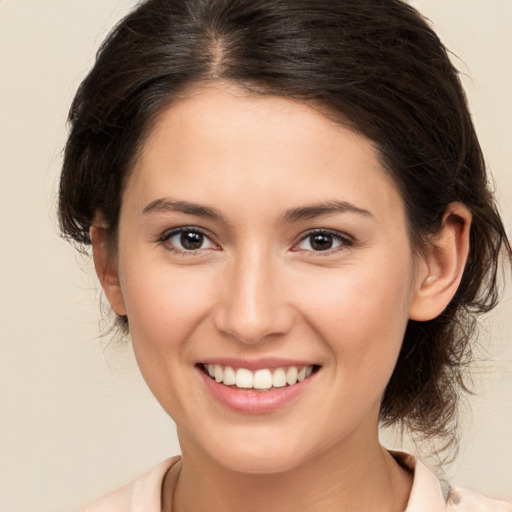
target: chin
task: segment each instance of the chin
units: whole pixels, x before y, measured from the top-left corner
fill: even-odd
[[[296,450],[292,453],[284,453],[280,450],[268,453],[262,450],[255,450],[248,453],[247,450],[243,453],[235,450],[229,450],[229,452],[223,451],[219,458],[215,457],[217,463],[232,471],[254,475],[261,474],[271,474],[284,473],[292,470],[300,466],[303,461],[297,456],[300,452]]]
[[[304,445],[299,439],[292,440],[290,436],[272,435],[272,429],[256,432],[254,428],[246,429],[236,432],[225,433],[220,436],[212,432],[205,438],[203,432],[196,436],[188,435],[178,427],[178,435],[183,455],[192,457],[197,460],[210,461],[215,465],[237,473],[256,474],[272,474],[290,471],[304,463],[306,457]]]

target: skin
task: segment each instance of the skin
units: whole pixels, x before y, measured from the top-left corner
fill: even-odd
[[[137,362],[152,392],[176,423],[183,457],[172,510],[189,511],[404,510],[413,480],[378,443],[378,419],[382,395],[393,370],[409,318],[425,320],[440,314],[457,288],[467,255],[470,215],[462,204],[450,205],[439,234],[426,255],[416,257],[410,248],[403,200],[381,165],[371,141],[332,121],[311,106],[282,98],[255,96],[221,83],[197,88],[162,113],[148,137],[123,193],[117,250],[112,255],[105,242],[105,231],[99,216],[91,232],[96,269],[114,312],[128,317]],[[255,359],[262,357],[298,358],[321,368],[298,398],[271,414],[250,415],[230,410],[212,399],[200,378],[196,363],[215,357]],[[206,234],[200,249],[187,251],[170,231],[185,226],[198,228]],[[311,246],[312,229],[335,233],[332,248],[320,252]],[[298,216],[297,209],[343,201],[345,208],[321,212]],[[177,211],[169,202],[185,202],[215,210],[219,217],[206,216],[204,211]],[[164,486],[164,511],[171,506],[173,490],[168,478]]]

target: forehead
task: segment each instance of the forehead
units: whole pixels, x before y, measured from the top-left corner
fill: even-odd
[[[395,186],[380,163],[378,151],[369,140],[330,118],[316,106],[281,97],[251,94],[235,87],[212,85],[194,89],[162,112],[147,136],[130,178],[127,191],[137,189],[138,199],[148,202],[166,193],[171,195],[182,194],[185,199],[207,205],[214,200],[224,201],[227,209],[236,197],[244,197],[246,205],[264,200],[268,210],[271,205],[293,206],[293,202],[310,202],[351,198],[360,202],[363,209],[377,203],[384,206],[401,201]]]

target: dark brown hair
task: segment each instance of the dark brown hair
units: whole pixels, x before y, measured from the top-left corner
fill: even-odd
[[[464,385],[464,367],[471,358],[470,344],[477,314],[489,311],[496,303],[499,254],[505,250],[510,257],[510,246],[490,190],[483,158],[457,72],[449,60],[446,49],[425,20],[411,7],[401,0],[148,0],[120,22],[100,47],[95,65],[76,93],[69,117],[71,129],[66,148],[60,187],[59,215],[62,233],[82,245],[90,244],[89,231],[95,213],[100,213],[109,226],[109,239],[115,242],[122,191],[132,163],[157,115],[189,86],[219,80],[230,82],[260,94],[270,94],[323,104],[332,115],[376,143],[383,165],[395,182],[406,205],[412,247],[419,252],[438,229],[447,206],[456,200],[465,204],[472,214],[469,257],[460,287],[444,313],[429,322],[409,322],[398,362],[383,398],[381,420],[386,424],[397,424],[428,437],[453,438],[457,402]]]

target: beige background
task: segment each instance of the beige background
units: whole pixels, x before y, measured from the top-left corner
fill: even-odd
[[[173,424],[160,409],[140,379],[129,348],[109,348],[98,336],[100,329],[96,285],[88,259],[79,257],[56,235],[55,196],[64,140],[66,113],[76,87],[92,63],[94,52],[109,28],[135,3],[131,0],[0,0],[0,346],[0,512],[71,511],[132,478],[178,450]],[[449,47],[457,54],[456,64],[467,75],[464,79],[486,156],[497,181],[506,222],[511,233],[512,209],[511,141],[512,113],[512,0],[421,0],[413,3],[431,18]],[[479,395],[471,400],[473,415],[466,415],[461,455],[447,473],[453,481],[497,497],[512,499],[512,342],[512,295],[511,293],[482,329],[485,362],[479,366],[474,384]]]

